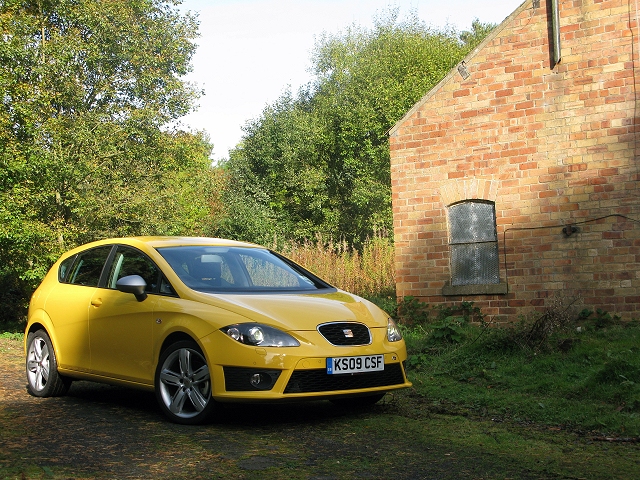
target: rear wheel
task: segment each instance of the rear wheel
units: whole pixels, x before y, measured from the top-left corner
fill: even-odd
[[[68,390],[71,383],[71,379],[61,376],[58,372],[57,367],[57,361],[52,343],[47,333],[43,330],[38,330],[28,334],[27,340],[26,373],[28,382],[27,389],[30,394],[37,397],[47,397],[64,395]]]
[[[196,343],[192,341],[180,341],[169,346],[160,357],[155,377],[155,391],[158,402],[165,415],[174,422],[182,424],[197,424],[205,422],[212,412],[215,403],[211,396],[212,386],[209,370],[205,357]]]
[[[329,400],[336,405],[346,408],[362,408],[371,406],[375,404],[385,396],[386,392],[382,392],[371,395],[352,397],[338,397]]]

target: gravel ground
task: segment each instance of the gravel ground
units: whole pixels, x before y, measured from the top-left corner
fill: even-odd
[[[440,445],[425,441],[424,435],[401,431],[407,424],[407,416],[397,410],[403,410],[409,414],[416,405],[381,404],[366,412],[352,412],[339,409],[328,402],[276,405],[240,405],[223,407],[212,424],[194,427],[175,425],[165,420],[152,393],[86,382],[75,382],[65,397],[39,399],[31,396],[26,392],[22,344],[17,340],[0,339],[0,478],[15,478],[271,478],[338,479],[346,478],[455,479],[509,478],[503,462],[481,453],[453,451],[451,445]],[[531,476],[511,460],[509,469],[516,472],[511,478],[544,478],[539,475]]]

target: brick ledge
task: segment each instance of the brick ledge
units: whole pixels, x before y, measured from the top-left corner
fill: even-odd
[[[442,296],[479,295],[502,295],[508,293],[508,285],[505,283],[501,283],[497,284],[480,284],[456,286],[445,285],[442,290]]]

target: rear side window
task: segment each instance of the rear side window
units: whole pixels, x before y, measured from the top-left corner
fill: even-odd
[[[112,246],[102,246],[78,254],[74,263],[69,272],[64,277],[66,283],[78,285],[97,287],[99,283],[103,268],[111,250]]]
[[[58,270],[58,278],[59,282],[64,283],[67,275],[76,258],[76,256],[72,256],[61,263]]]

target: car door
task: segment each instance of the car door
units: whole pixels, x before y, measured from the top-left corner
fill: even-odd
[[[91,306],[89,310],[89,327],[91,351],[91,371],[97,375],[149,385],[153,383],[153,330],[154,322],[153,311],[159,297],[153,293],[158,291],[158,285],[162,278],[160,270],[145,254],[138,250],[127,246],[118,246],[110,264],[105,287],[96,291],[91,300]],[[146,291],[149,295],[141,302],[133,294],[121,292],[116,289],[116,282],[121,278],[130,275],[139,275],[147,282]]]
[[[59,368],[85,372],[90,370],[90,347],[88,317],[91,300],[97,291],[103,268],[113,246],[103,246],[88,250],[77,255],[69,260],[70,265],[64,265],[65,269],[64,273],[59,272],[59,283],[52,289],[47,298],[44,308],[55,328],[59,354]]]

